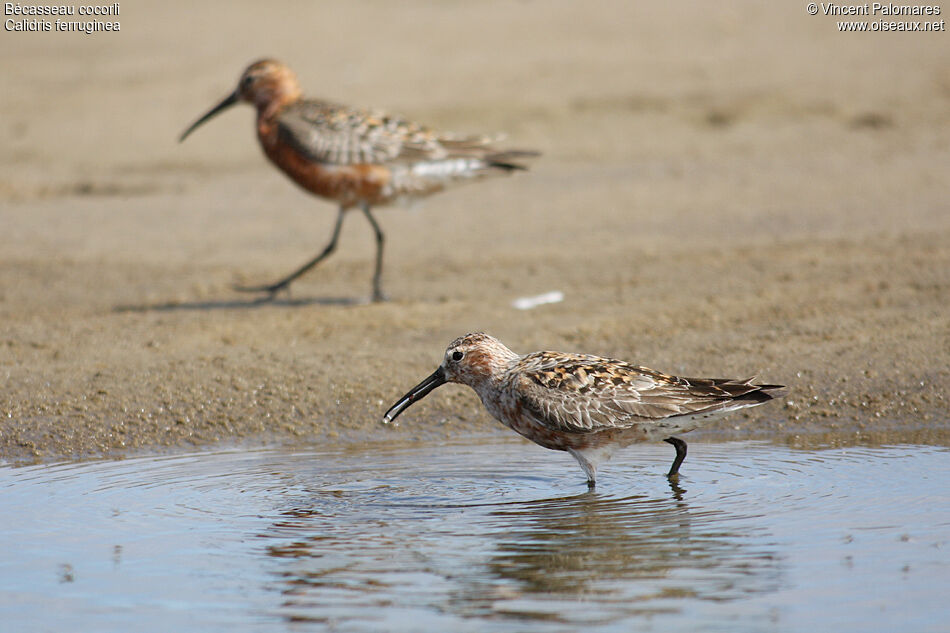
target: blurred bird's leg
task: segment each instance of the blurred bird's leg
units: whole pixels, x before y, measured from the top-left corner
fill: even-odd
[[[374,230],[376,242],[376,258],[374,275],[373,280],[373,301],[377,303],[388,299],[381,289],[382,263],[385,237],[378,223],[372,214],[368,203],[363,203],[361,207],[363,212],[366,216]]]
[[[265,292],[269,293],[268,300],[273,299],[279,291],[289,286],[289,284],[310,270],[327,257],[335,250],[347,207],[341,206],[338,213],[331,240],[319,254],[291,274],[272,284],[257,286],[236,286],[235,290],[246,292]]]

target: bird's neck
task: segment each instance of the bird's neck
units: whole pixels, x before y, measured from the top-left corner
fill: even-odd
[[[278,82],[263,89],[254,97],[254,104],[257,110],[259,120],[270,120],[277,116],[283,109],[301,100],[301,92],[299,86],[294,82]]]
[[[469,364],[478,369],[468,376],[467,382],[487,404],[486,398],[491,398],[499,393],[509,377],[509,372],[519,359],[518,355],[505,348],[504,353],[500,353],[496,349],[493,353],[479,355],[469,359]]]

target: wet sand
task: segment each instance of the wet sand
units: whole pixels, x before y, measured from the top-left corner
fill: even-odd
[[[574,2],[347,4],[328,10],[291,4],[263,15],[256,3],[233,3],[226,12],[184,3],[123,4],[119,34],[0,33],[0,221],[4,235],[0,263],[0,460],[47,460],[231,443],[254,444],[475,435],[496,428],[471,391],[445,386],[403,416],[396,430],[379,424],[385,407],[434,368],[449,340],[472,329],[490,331],[518,352],[553,349],[619,357],[679,375],[750,375],[791,386],[787,400],[731,417],[686,438],[757,438],[803,445],[863,443],[950,443],[950,41],[946,32],[840,34],[832,19],[749,1],[701,9],[604,2],[593,15]],[[337,254],[275,303],[262,305],[232,290],[232,284],[272,281],[311,257],[329,239],[335,207],[300,191],[267,164],[253,136],[251,108],[228,111],[178,146],[177,134],[229,91],[246,63],[268,54],[293,66],[308,94],[385,108],[442,129],[464,132],[507,131],[509,144],[543,151],[530,172],[459,188],[410,209],[383,209],[377,214],[387,235],[385,280],[391,303],[368,305],[374,239],[363,217],[348,217]],[[556,289],[565,301],[518,312],[511,301]]]

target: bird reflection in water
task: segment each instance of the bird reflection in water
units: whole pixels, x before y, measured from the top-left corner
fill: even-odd
[[[632,496],[620,498],[592,490],[573,496],[484,504],[442,504],[362,505],[359,497],[367,491],[336,491],[304,508],[289,510],[264,538],[277,540],[266,551],[280,562],[275,571],[288,620],[324,620],[330,612],[338,613],[342,604],[365,608],[349,612],[353,618],[368,617],[369,611],[397,604],[410,608],[433,609],[459,617],[509,617],[570,622],[617,621],[645,614],[675,611],[689,601],[724,601],[775,590],[781,585],[782,564],[774,549],[750,521],[748,534],[723,529],[744,521],[721,511],[691,509],[685,489],[671,481],[669,497]],[[332,507],[341,505],[358,516],[340,517]],[[571,605],[575,601],[587,604],[583,611]]]

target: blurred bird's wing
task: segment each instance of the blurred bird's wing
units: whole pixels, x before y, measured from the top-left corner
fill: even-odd
[[[337,165],[378,164],[401,161],[437,160],[455,156],[474,155],[487,152],[491,139],[484,137],[465,137],[439,136],[423,126],[394,116],[346,107],[321,101],[305,100],[287,106],[277,117],[279,139],[289,145],[310,160]]]

